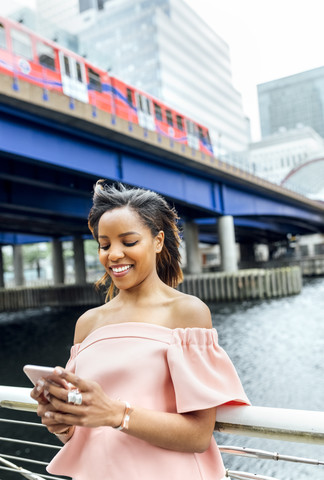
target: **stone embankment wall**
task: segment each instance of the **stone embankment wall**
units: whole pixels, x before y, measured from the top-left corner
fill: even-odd
[[[180,291],[197,296],[207,302],[219,302],[240,301],[250,299],[265,299],[286,296],[300,293],[302,286],[302,279],[300,266],[279,268],[240,270],[231,274],[222,272],[208,273],[197,275],[186,275],[182,284],[178,287]],[[104,302],[104,296],[97,291],[92,283],[84,285],[64,285],[41,287],[19,287],[12,289],[0,289],[0,311],[10,311],[48,306],[55,307],[66,306],[99,305]]]
[[[309,258],[303,258],[300,263],[302,271],[302,275],[305,276],[319,276],[324,275],[324,257],[322,254],[321,256],[317,256]]]
[[[200,275],[186,275],[183,283],[179,286],[179,290],[189,294],[195,295],[207,302],[218,302],[239,301],[251,299],[266,299],[291,295],[300,293],[302,288],[302,281],[301,270],[299,266],[288,267],[269,269],[258,269],[240,270],[231,274],[223,272],[211,273]]]

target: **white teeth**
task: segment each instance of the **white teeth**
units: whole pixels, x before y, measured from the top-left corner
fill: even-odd
[[[129,267],[131,266],[126,266],[122,267],[112,267],[113,272],[118,273],[123,272],[131,268]]]

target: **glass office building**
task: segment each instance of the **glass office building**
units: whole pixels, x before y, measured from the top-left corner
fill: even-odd
[[[65,11],[63,7],[63,0],[38,0],[38,7],[43,6],[39,13],[48,16],[53,14],[53,9],[57,4],[56,20],[79,36],[80,53],[99,66],[125,81],[157,97],[182,113],[209,127],[215,153],[224,155],[229,152],[244,149],[249,141],[248,122],[243,111],[240,93],[233,87],[231,69],[229,48],[225,41],[220,37],[182,0],[78,0],[65,0]],[[72,13],[68,19],[67,12]]]
[[[262,138],[284,129],[293,129],[302,125],[311,127],[320,135],[324,138],[324,66],[318,68],[268,82],[258,85],[258,95],[261,129]]]

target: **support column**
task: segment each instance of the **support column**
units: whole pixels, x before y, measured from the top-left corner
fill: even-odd
[[[13,260],[14,270],[15,286],[20,286],[24,285],[23,258],[22,249],[22,245],[13,245]]]
[[[221,255],[222,270],[225,272],[233,272],[238,270],[236,249],[235,240],[234,221],[232,216],[226,215],[218,218],[218,232]]]
[[[4,275],[3,258],[2,248],[0,245],[0,288],[4,288],[5,284],[4,279]]]
[[[60,284],[64,283],[64,265],[63,252],[62,243],[61,241],[57,239],[53,239],[52,242],[52,258],[53,276],[54,284]]]
[[[74,260],[75,282],[77,284],[86,284],[86,267],[85,263],[84,244],[83,240],[81,236],[76,236],[73,241],[74,253]]]
[[[200,256],[199,249],[199,238],[198,225],[193,222],[184,222],[184,234],[186,249],[187,271],[190,274],[197,274],[201,273],[202,269]]]

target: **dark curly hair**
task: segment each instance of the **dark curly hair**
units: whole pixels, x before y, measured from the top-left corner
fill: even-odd
[[[159,231],[163,231],[165,236],[162,251],[157,255],[156,264],[157,272],[159,277],[163,282],[172,287],[176,287],[182,280],[183,276],[180,264],[180,254],[179,250],[180,240],[179,230],[177,224],[179,218],[175,209],[170,207],[164,198],[160,195],[152,191],[139,188],[128,188],[121,183],[110,185],[105,184],[103,180],[98,180],[94,188],[93,205],[89,213],[88,224],[90,230],[94,238],[98,243],[98,226],[101,216],[106,212],[117,208],[128,207],[134,210],[140,217],[144,225],[149,228],[153,237],[157,235]],[[111,279],[106,299],[111,299],[116,293],[114,284]],[[99,287],[105,284],[110,278],[107,272],[96,284]]]

